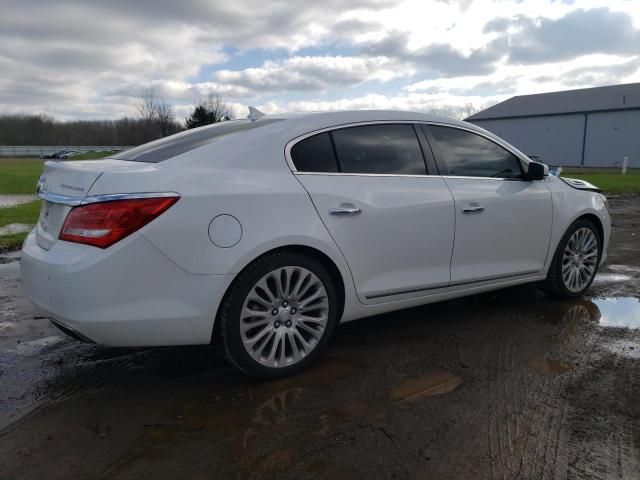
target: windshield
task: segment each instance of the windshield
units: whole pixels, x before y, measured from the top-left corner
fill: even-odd
[[[210,143],[219,138],[226,135],[256,128],[276,122],[283,119],[264,119],[254,120],[241,120],[227,121],[183,132],[144,144],[122,152],[109,158],[131,161],[157,163],[187,152]]]

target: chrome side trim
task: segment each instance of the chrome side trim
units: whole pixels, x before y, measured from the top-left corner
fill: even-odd
[[[490,281],[508,279],[512,279],[529,276],[540,272],[537,270],[532,270],[515,274],[500,275],[460,282],[456,282],[447,284],[440,284],[428,287],[420,287],[411,289],[383,291],[373,294],[365,296],[366,299],[371,300],[385,297],[436,290],[454,287],[470,285],[482,283]]]
[[[481,180],[504,181],[530,181],[525,179],[513,178],[482,177],[461,176],[439,175],[436,174],[432,175],[404,174],[389,174],[353,173],[331,172],[298,172],[296,171],[292,173],[297,176],[309,175],[330,176],[347,176],[370,177],[397,177],[420,178],[433,178],[454,179]]]
[[[71,206],[76,206],[82,203],[84,197],[76,197],[59,194],[48,192],[38,192],[37,195],[40,199],[48,201],[52,203],[61,204]]]
[[[318,134],[326,132],[350,127],[383,124],[417,124],[440,126],[459,129],[476,134],[490,141],[499,145],[527,165],[532,159],[525,159],[520,155],[512,150],[503,140],[497,137],[492,137],[481,131],[478,131],[472,128],[444,122],[417,120],[382,120],[378,121],[373,121],[357,122],[337,125],[316,130],[297,137],[289,141],[285,147],[285,159],[292,172],[297,175],[327,175],[338,176],[342,175],[359,176],[384,176],[388,177],[393,176],[406,177],[428,177],[441,176],[436,174],[432,175],[414,175],[392,174],[367,174],[332,172],[298,172],[293,162],[291,155],[291,150],[294,145],[305,139]],[[488,177],[452,176],[443,175],[444,178],[466,178],[500,180],[508,180],[529,181],[525,179],[507,179]]]
[[[532,180],[525,179],[521,178],[513,178],[491,177],[477,177],[471,176],[449,175],[442,175],[442,178],[451,179],[467,179],[482,180],[505,181],[524,181],[528,182]]]
[[[83,199],[82,204],[87,204],[119,200],[134,199],[155,198],[180,197],[181,195],[175,192],[141,192],[139,193],[131,193],[107,194],[88,196]]]
[[[175,197],[180,197],[180,194],[173,192],[151,192],[129,193],[109,194],[95,195],[83,197],[76,197],[48,192],[40,192],[37,196],[41,199],[53,203],[71,206],[77,206],[87,204],[110,201],[132,199],[154,198]]]

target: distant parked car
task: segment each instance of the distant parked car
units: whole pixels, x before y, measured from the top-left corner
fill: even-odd
[[[37,190],[43,204],[39,222],[24,242],[21,265],[23,285],[28,296],[51,316],[56,326],[77,337],[112,346],[143,346],[217,343],[239,369],[257,376],[276,377],[291,374],[312,362],[323,350],[337,323],[406,308],[530,282],[540,282],[557,296],[574,297],[585,293],[606,255],[611,226],[605,198],[593,184],[550,176],[548,169],[489,132],[468,123],[410,112],[358,111],[229,121],[190,130],[125,151],[99,161],[47,162]]]
[[[80,153],[74,150],[59,150],[61,151],[54,152],[50,154],[44,154],[40,156],[40,158],[45,159],[67,159],[72,156],[77,154]]]

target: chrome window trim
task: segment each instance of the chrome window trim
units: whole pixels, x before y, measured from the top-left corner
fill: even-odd
[[[500,146],[527,165],[530,159],[525,160],[520,155],[513,151],[500,140],[468,127],[444,122],[417,120],[381,120],[379,121],[368,121],[343,124],[327,127],[304,134],[294,138],[285,145],[285,159],[290,169],[294,175],[315,175],[338,176],[371,176],[394,177],[435,177],[439,176],[443,178],[460,178],[486,180],[528,181],[527,179],[462,176],[431,174],[421,175],[415,174],[411,175],[403,174],[382,174],[360,173],[334,172],[299,172],[295,166],[291,154],[291,150],[294,145],[312,136],[323,133],[350,127],[361,126],[384,124],[401,124],[430,125],[448,127],[470,132],[480,136]]]
[[[340,172],[299,172],[295,171],[297,172],[292,172],[296,175],[309,175],[332,176],[348,176],[371,177],[401,177],[416,178],[433,177],[437,177],[440,175],[432,175],[410,174],[398,174],[362,173]]]
[[[173,192],[150,192],[128,193],[106,194],[86,196],[87,197],[76,197],[48,192],[40,192],[37,196],[41,199],[53,203],[71,206],[75,206],[103,202],[118,200],[153,198],[181,197],[179,193]]]

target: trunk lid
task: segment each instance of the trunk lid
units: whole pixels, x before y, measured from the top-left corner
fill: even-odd
[[[75,161],[64,162],[46,161],[44,171],[38,183],[37,193],[43,200],[39,218],[36,228],[36,241],[44,249],[50,249],[57,240],[65,218],[73,206],[80,204],[94,184],[102,174],[108,171],[122,171],[139,169],[134,162],[107,159],[103,160]]]

